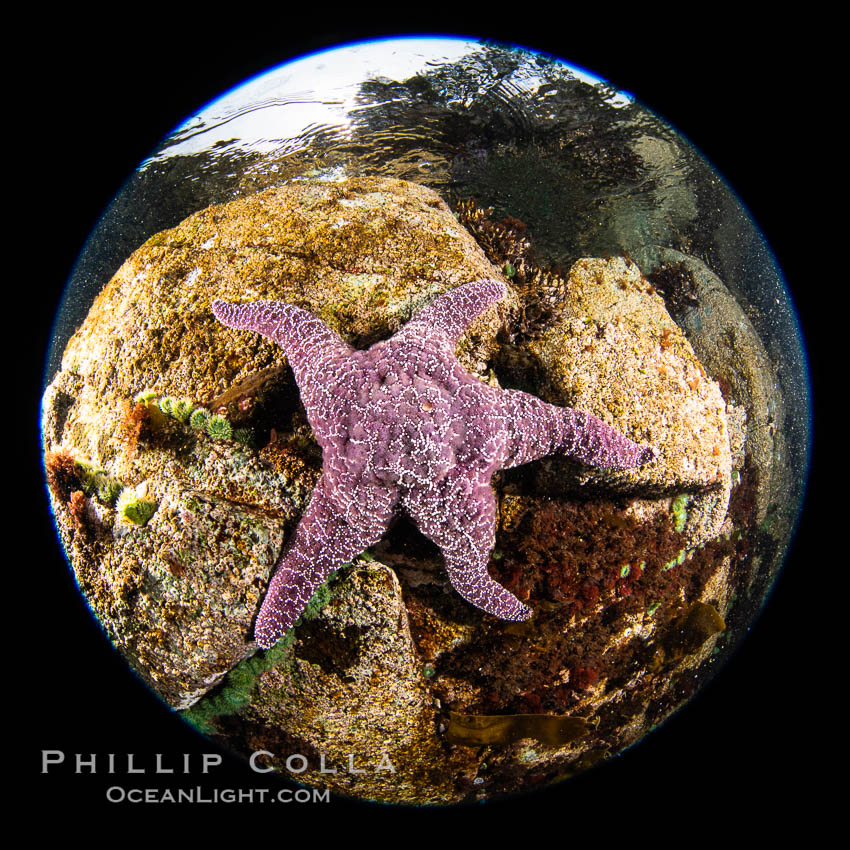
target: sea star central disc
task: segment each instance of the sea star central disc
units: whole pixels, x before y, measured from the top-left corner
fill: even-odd
[[[559,452],[588,465],[615,468],[637,467],[655,458],[655,449],[635,443],[591,414],[552,405],[524,392],[490,387],[465,371],[455,356],[456,343],[472,321],[506,293],[503,283],[483,279],[454,288],[420,311],[396,335],[365,350],[354,350],[317,317],[300,308],[274,300],[235,305],[216,300],[211,307],[218,321],[233,328],[257,331],[282,346],[292,367],[307,415],[323,453],[322,474],[271,581],[254,627],[257,645],[270,648],[290,627],[329,574],[380,540],[399,506],[407,511],[422,533],[440,547],[452,585],[468,602],[507,621],[528,619],[532,610],[489,576],[486,566],[496,538],[496,499],[490,482],[494,472]]]

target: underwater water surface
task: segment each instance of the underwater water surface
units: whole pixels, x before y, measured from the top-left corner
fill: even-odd
[[[791,298],[770,247],[733,191],[690,143],[631,96],[551,56],[516,47],[456,39],[403,39],[360,43],[301,58],[249,80],[187,119],[142,162],[106,211],[79,258],[58,312],[44,381],[52,382],[70,337],[109,278],[141,244],[200,210],[299,181],[335,182],[364,176],[402,179],[434,190],[482,243],[497,223],[530,239],[529,267],[560,279],[580,257],[625,258],[663,295],[667,308],[742,421],[759,430],[758,474],[745,462],[735,474],[743,525],[728,533],[740,571],[731,595],[739,599],[723,612],[722,639],[687,687],[676,679],[681,696],[656,708],[660,721],[691,698],[729,658],[758,617],[781,568],[803,498],[809,458],[810,406],[806,357]],[[569,744],[523,719],[507,738],[457,740],[456,747],[484,744],[516,753],[536,732],[553,751]],[[209,710],[194,726],[237,753],[251,751],[244,727]],[[604,761],[609,755],[601,738],[589,754],[574,748],[569,762],[552,757],[546,783]],[[559,714],[518,700],[489,711],[475,706],[469,715],[521,718]],[[519,769],[504,767],[492,795],[529,789]],[[692,606],[673,617],[672,626],[712,629]],[[515,278],[515,262],[491,247],[490,259]],[[679,662],[684,648],[660,641],[668,663]],[[446,700],[438,666],[425,674],[433,681],[438,700]],[[487,796],[474,781],[461,797],[468,802]],[[258,677],[275,661],[271,658],[251,672]],[[721,325],[715,325],[720,303],[726,305]],[[646,670],[663,662],[647,655]],[[730,348],[740,356],[723,357]]]

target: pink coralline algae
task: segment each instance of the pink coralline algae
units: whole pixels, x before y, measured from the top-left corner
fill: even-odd
[[[404,508],[422,532],[441,549],[451,583],[461,596],[486,612],[507,620],[525,620],[532,610],[489,576],[486,565],[495,542],[497,510],[491,479],[494,472],[559,452],[587,465],[611,468],[637,467],[656,458],[656,449],[635,443],[591,414],[552,405],[524,392],[490,387],[465,371],[454,355],[456,344],[471,321],[506,294],[503,284],[485,279],[454,288],[420,311],[396,335],[365,350],[354,350],[317,317],[293,305],[272,301],[236,304],[215,300],[211,309],[218,320],[231,328],[256,331],[281,345],[291,365],[309,421],[323,452],[323,469],[308,506],[286,548],[263,601],[254,629],[256,644],[268,649],[288,630],[329,574],[380,540],[397,510]]]

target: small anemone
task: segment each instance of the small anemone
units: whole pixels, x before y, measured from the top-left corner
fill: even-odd
[[[229,421],[224,417],[220,415],[212,415],[206,425],[206,432],[212,438],[218,440],[228,440],[232,438],[233,430]]]
[[[206,429],[211,417],[209,411],[204,408],[199,407],[192,412],[189,418],[190,427],[196,430],[206,430]]]
[[[674,518],[674,527],[676,531],[681,533],[684,529],[686,525],[688,516],[687,509],[690,499],[689,494],[681,494],[672,501],[672,511]]]
[[[253,432],[248,428],[238,428],[233,431],[233,439],[237,442],[241,443],[242,445],[249,446],[253,443]]]
[[[116,511],[123,521],[138,526],[144,526],[151,518],[157,509],[157,504],[146,496],[146,488],[142,488],[143,492],[139,493],[139,488],[127,487],[121,491],[116,503]]]
[[[95,495],[100,502],[105,505],[114,505],[124,486],[122,482],[105,471],[83,461],[76,461],[75,468],[83,493],[87,496]]]
[[[115,504],[123,489],[123,485],[121,481],[109,475],[103,471],[98,471],[95,475],[93,481],[96,491],[98,500],[102,503],[110,506]]]
[[[194,405],[190,400],[183,398],[174,400],[171,415],[177,420],[184,423],[188,421],[194,409]]]
[[[161,411],[167,415],[171,416],[173,415],[174,407],[177,401],[174,397],[169,396],[165,396],[159,399],[158,405]]]
[[[136,403],[147,405],[157,398],[157,393],[153,390],[147,389],[140,392],[133,398]]]

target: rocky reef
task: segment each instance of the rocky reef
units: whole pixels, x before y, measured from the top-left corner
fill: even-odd
[[[661,284],[629,258],[582,259],[558,276],[535,271],[524,239],[481,239],[482,227],[467,229],[436,192],[405,181],[362,177],[342,182],[295,182],[199,212],[140,246],[107,284],[69,345],[43,400],[45,465],[57,525],[83,593],[115,646],[152,689],[204,733],[240,753],[272,751],[268,765],[339,793],[389,802],[452,803],[535,787],[578,772],[633,744],[686,700],[712,663],[740,595],[753,586],[758,568],[754,547],[770,507],[758,483],[778,474],[771,440],[779,412],[765,413],[770,382],[766,356],[748,373],[685,333],[670,315]],[[496,476],[500,523],[490,573],[536,612],[529,623],[508,623],[482,613],[452,591],[436,549],[402,516],[380,544],[331,577],[290,632],[272,649],[259,652],[251,639],[253,622],[275,565],[319,475],[322,461],[282,350],[258,335],[233,332],[213,319],[211,301],[283,300],[311,310],[357,348],[388,337],[425,304],[457,285],[482,277],[505,281],[511,294],[474,323],[457,348],[462,365],[485,382],[527,390],[553,403],[584,409],[661,452],[658,461],[640,472],[589,469],[554,456]],[[705,273],[699,279],[719,305],[725,290]],[[665,255],[666,268],[684,262],[695,276],[696,260]]]

